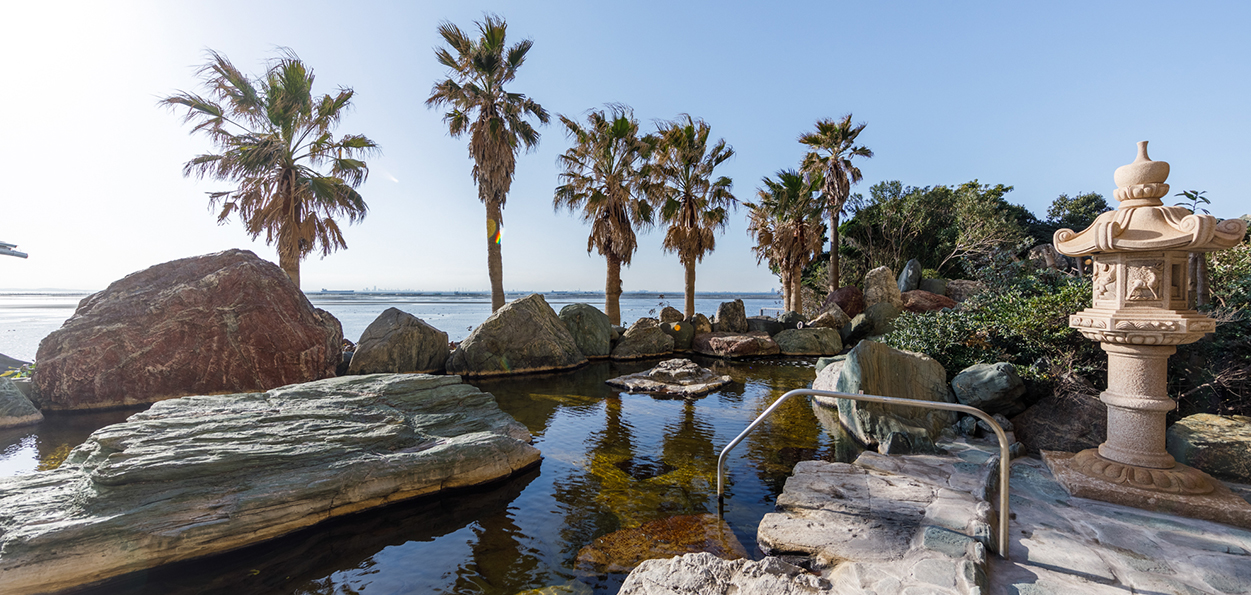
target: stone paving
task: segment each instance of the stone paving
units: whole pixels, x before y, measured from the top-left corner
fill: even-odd
[[[768,553],[802,564],[829,581],[831,594],[1009,594],[1044,595],[1117,593],[1194,594],[1251,593],[1251,530],[1069,496],[1038,458],[1013,459],[1010,484],[1010,558],[998,558],[994,529],[998,517],[988,502],[997,500],[997,446],[959,441],[939,444],[948,452],[943,455],[886,456],[866,451],[854,464],[807,462],[798,465],[778,501],[778,512],[766,516],[759,528],[760,546]],[[1251,486],[1229,485],[1238,494],[1251,498]]]

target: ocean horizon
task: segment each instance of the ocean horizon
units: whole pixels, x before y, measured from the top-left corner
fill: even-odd
[[[333,314],[342,324],[345,338],[356,342],[369,324],[388,308],[394,307],[411,314],[447,333],[450,341],[462,341],[491,314],[490,292],[395,290],[319,290],[303,291],[312,304]],[[24,361],[34,361],[40,341],[72,316],[81,299],[95,293],[90,290],[0,290],[0,354]],[[657,317],[665,305],[683,310],[684,292],[642,290],[624,292],[620,299],[621,318],[625,326],[640,318]],[[781,295],[769,292],[696,292],[696,311],[711,317],[721,302],[742,299],[749,317],[781,308]],[[508,302],[533,293],[541,293],[556,312],[571,303],[588,303],[603,310],[604,292],[553,290],[549,291],[508,291],[505,295]]]

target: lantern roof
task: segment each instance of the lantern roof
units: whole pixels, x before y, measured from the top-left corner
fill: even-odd
[[[1076,232],[1070,229],[1060,229],[1053,236],[1057,251],[1070,256],[1082,256],[1099,253],[1171,250],[1189,252],[1211,252],[1230,248],[1238,244],[1246,233],[1247,221],[1240,219],[1218,220],[1215,216],[1195,214],[1181,206],[1164,206],[1160,199],[1168,194],[1169,186],[1165,182],[1169,173],[1168,162],[1152,161],[1147,154],[1147,141],[1138,142],[1138,156],[1134,162],[1117,169],[1113,177],[1118,186],[1113,196],[1120,202],[1118,209],[1100,214],[1088,229]]]

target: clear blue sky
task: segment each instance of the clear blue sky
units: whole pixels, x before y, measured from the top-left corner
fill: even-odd
[[[0,258],[0,289],[43,288],[99,289],[130,272],[176,258],[243,246],[276,261],[272,248],[249,239],[237,222],[218,227],[204,192],[227,188],[227,183],[182,178],[181,164],[210,146],[155,103],[176,90],[197,90],[194,70],[210,47],[255,75],[278,46],[288,46],[315,69],[319,93],[344,85],[356,89],[355,107],[338,132],[366,134],[382,146],[362,191],[371,209],[363,223],[345,229],[349,250],[304,261],[303,288],[487,290],[483,208],[472,184],[465,140],[449,139],[439,113],[423,106],[433,82],[446,74],[433,58],[438,23],[447,19],[467,29],[488,10],[506,18],[510,40],[533,38],[534,47],[511,90],[531,96],[552,112],[575,116],[608,102],[629,103],[644,123],[688,113],[706,120],[739,154],[723,168],[743,201],[753,198],[761,177],[796,165],[804,152],[795,139],[818,119],[849,113],[868,125],[860,138],[877,156],[860,164],[865,178],[857,192],[886,179],[919,186],[979,181],[1015,186],[1008,198],[1041,215],[1057,194],[1097,191],[1111,199],[1113,169],[1132,160],[1138,140],[1150,140],[1152,158],[1171,162],[1173,190],[1207,189],[1216,215],[1229,218],[1251,211],[1243,173],[1251,160],[1248,82],[1251,78],[1251,10],[1246,3],[1054,2],[913,3],[531,2],[23,2],[7,6],[0,28],[6,78],[0,100],[1,241],[17,243],[30,259]],[[505,213],[504,266],[506,290],[603,289],[604,261],[585,251],[588,229],[575,216],[551,210],[557,155],[569,146],[560,126],[545,127],[539,150],[521,156]],[[742,210],[698,270],[699,291],[768,291],[779,283],[752,257]],[[661,252],[661,232],[644,235],[633,266],[622,271],[625,290],[680,291],[683,273],[676,256]]]

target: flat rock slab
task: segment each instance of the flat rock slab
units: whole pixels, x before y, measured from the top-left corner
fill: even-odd
[[[777,512],[766,515],[759,526],[758,541],[763,551],[773,555],[798,555],[811,558],[813,568],[831,583],[829,593],[966,593],[986,586],[987,545],[991,532],[991,506],[979,495],[985,491],[985,476],[978,465],[966,465],[957,457],[887,457],[866,451],[855,464],[808,461],[799,463],[777,502]]]
[[[719,375],[687,359],[671,359],[662,362],[652,369],[642,372],[613,378],[606,381],[609,385],[633,392],[642,392],[666,394],[678,396],[689,397],[705,394],[730,383],[732,379],[727,375]]]
[[[1186,417],[1169,427],[1166,437],[1166,448],[1178,462],[1191,466],[1210,474],[1240,482],[1251,482],[1251,417],[1238,415],[1222,416],[1207,414],[1197,414]]]
[[[724,560],[708,553],[695,553],[669,559],[645,561],[627,577],[618,595],[810,595],[830,593],[828,582],[806,572],[801,568],[771,556],[757,562],[744,559]]]
[[[370,375],[337,378],[273,389],[267,392],[188,397],[163,401],[121,423],[97,430],[55,470],[0,480],[0,570],[6,595],[18,595],[59,590],[167,563],[214,554],[262,541],[341,515],[450,488],[472,486],[505,477],[537,463],[541,457],[525,427],[500,410],[493,398],[453,376]]]
[[[599,573],[621,573],[630,571],[646,560],[666,559],[690,553],[704,552],[725,560],[749,558],[747,552],[724,520],[712,514],[675,516],[647,523],[635,528],[624,529],[599,537],[591,544],[580,550],[577,559],[580,565]]]

